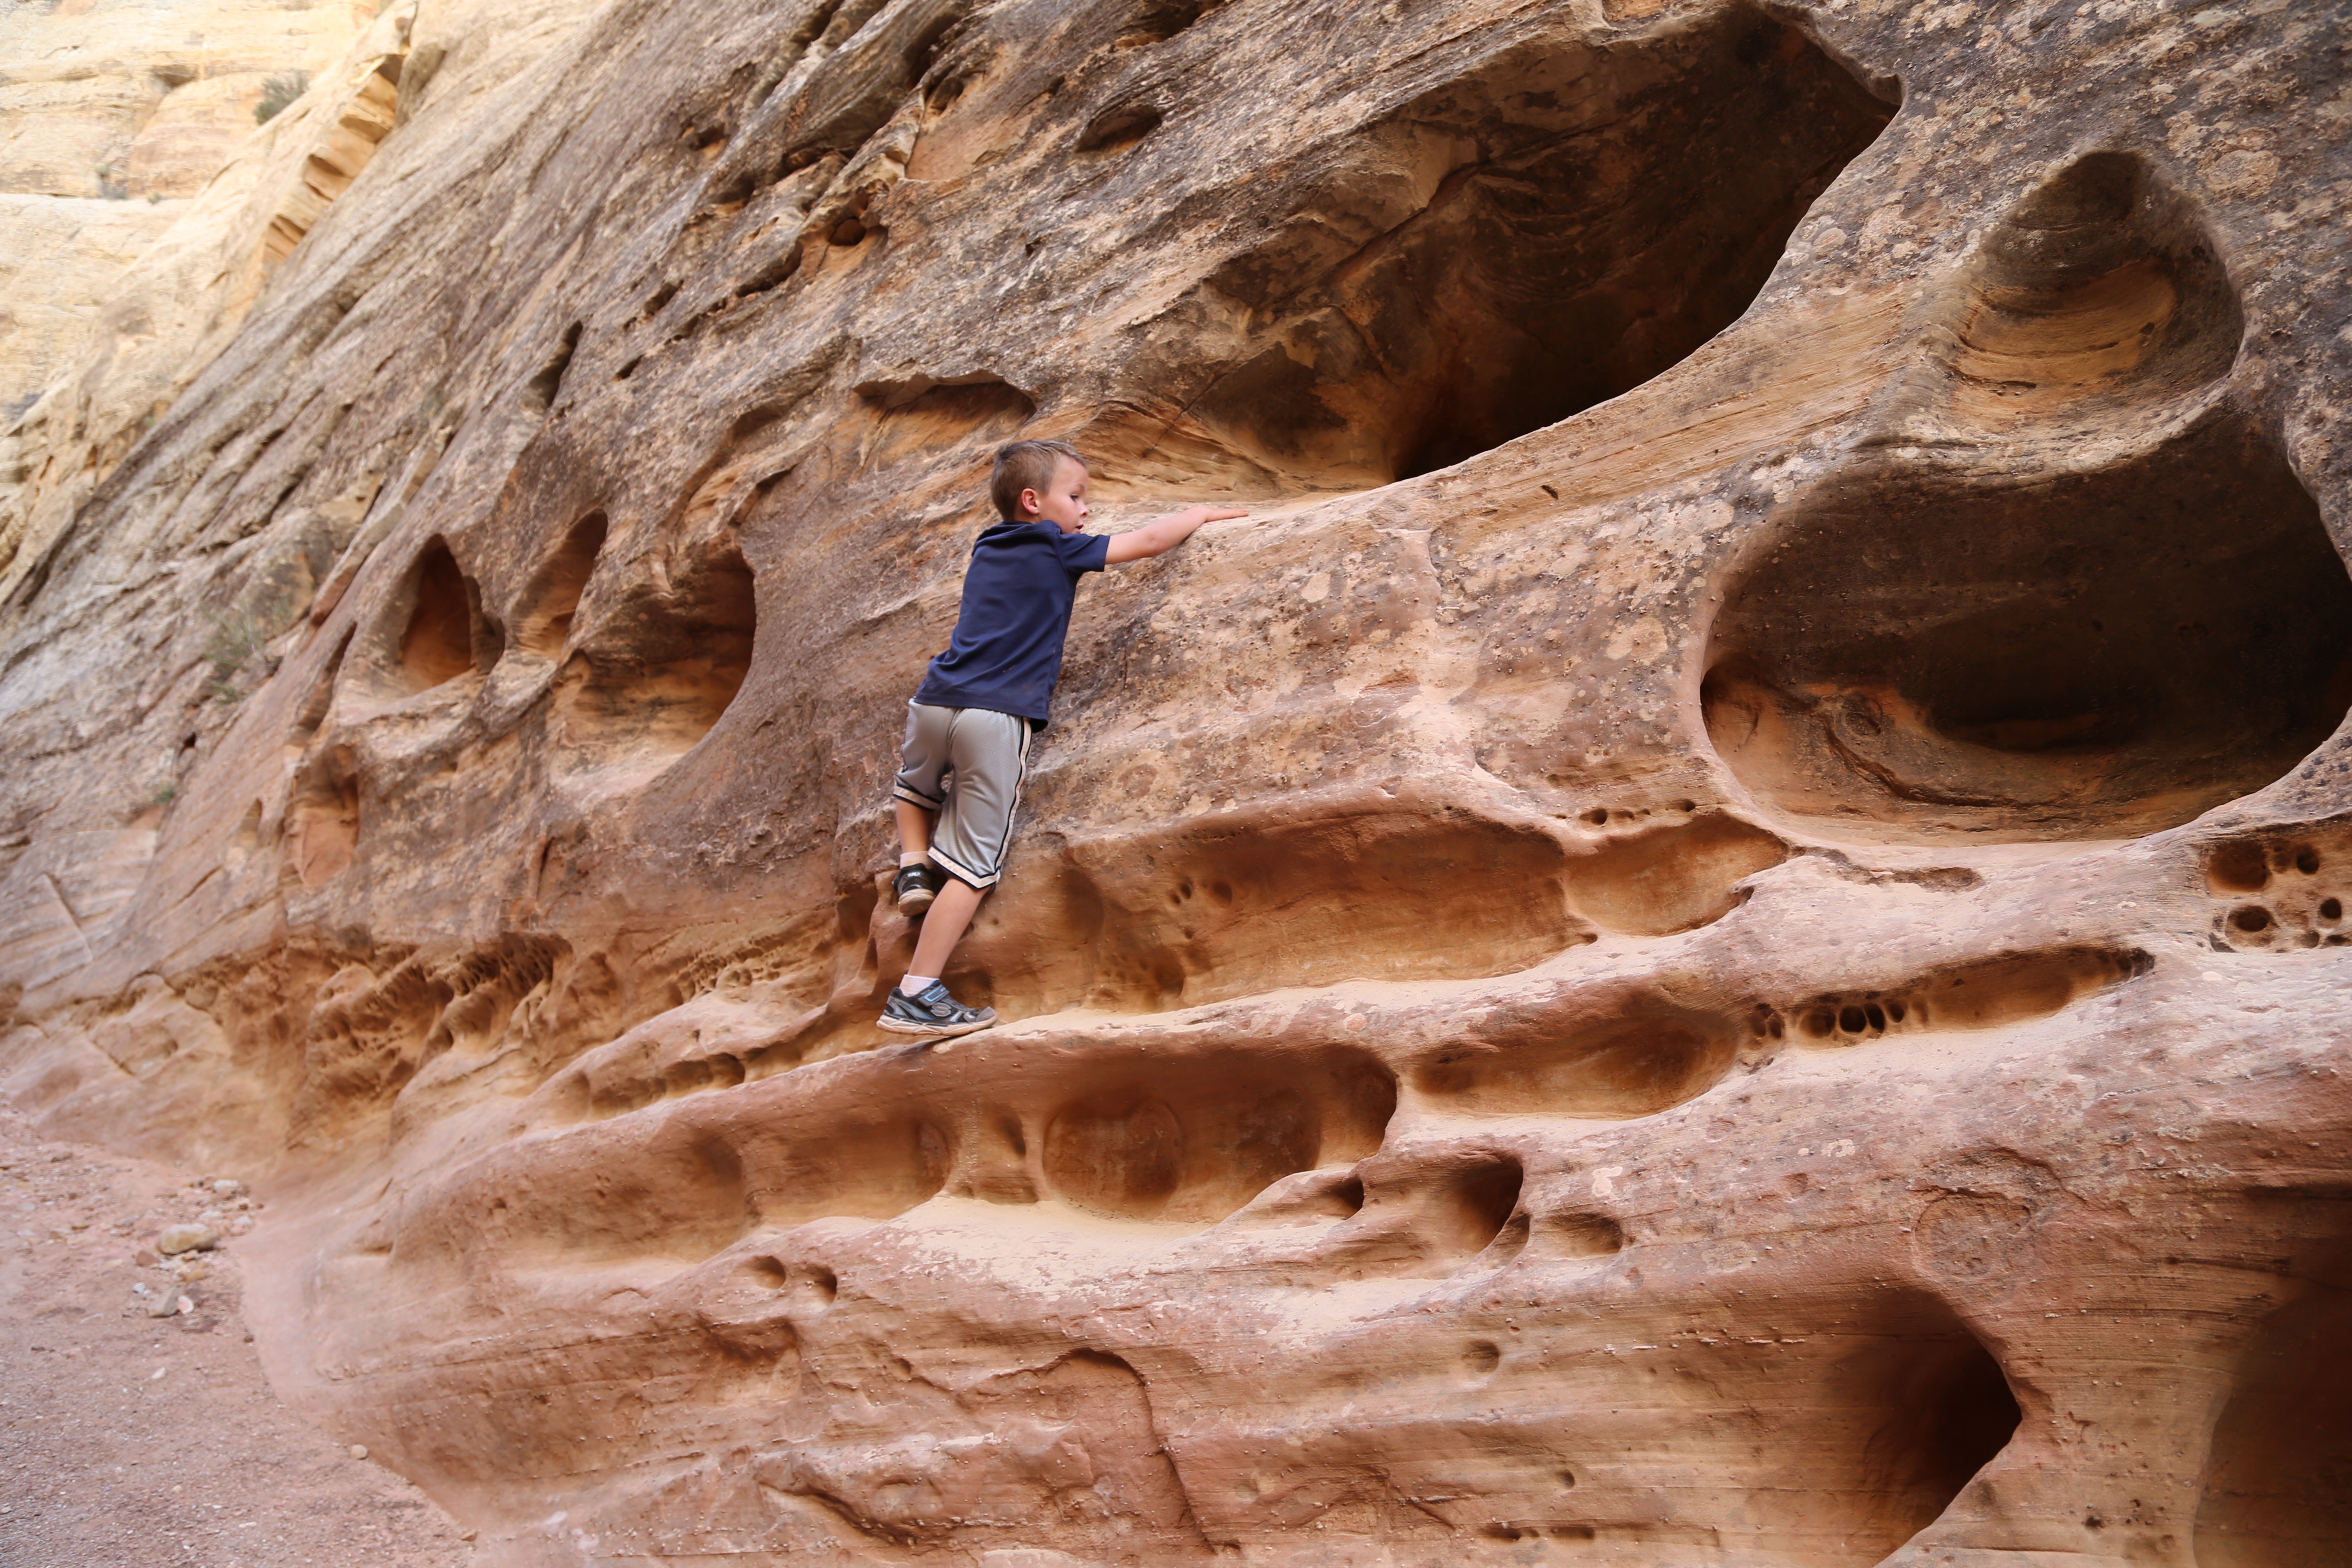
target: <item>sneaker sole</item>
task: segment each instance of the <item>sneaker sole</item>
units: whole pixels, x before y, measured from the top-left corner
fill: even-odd
[[[898,1019],[886,1016],[878,1020],[879,1027],[888,1031],[936,1037],[951,1037],[969,1034],[993,1026],[999,1021],[993,1018],[961,1025],[928,1025]]]
[[[934,902],[936,894],[929,890],[919,890],[897,900],[897,907],[901,914],[910,916],[921,914]]]

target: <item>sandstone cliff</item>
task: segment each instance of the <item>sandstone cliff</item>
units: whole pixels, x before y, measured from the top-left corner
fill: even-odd
[[[0,426],[11,422],[76,355],[92,313],[116,290],[122,271],[176,221],[255,131],[255,110],[275,79],[280,94],[333,63],[379,7],[345,0],[260,5],[250,0],[188,0],[163,5],[118,0],[85,0],[79,4],[12,5],[0,21]]]
[[[247,1176],[273,1215],[242,1243],[279,1386],[432,1492],[499,1562],[1368,1563],[2312,1564],[2352,1542],[2352,1101],[2342,1070],[2352,837],[2343,224],[2352,82],[2334,7],[2035,4],[887,0],[496,11],[388,11],[203,239],[207,326],[45,405],[0,521],[0,1090],[48,1131]],[[1087,586],[1004,886],[949,978],[1013,1021],[945,1053],[891,1044],[871,1019],[910,942],[879,898],[899,704],[950,625],[988,449],[1017,431],[1079,441],[1112,527],[1182,500],[1237,498],[1255,514]]]

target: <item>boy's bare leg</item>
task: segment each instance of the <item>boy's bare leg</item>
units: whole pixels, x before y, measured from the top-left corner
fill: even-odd
[[[926,857],[930,845],[935,813],[902,799],[895,802],[897,826],[903,863],[906,856]]]
[[[983,897],[982,890],[950,877],[927,912],[908,973],[917,975],[936,977],[943,973],[948,959],[966,931]]]

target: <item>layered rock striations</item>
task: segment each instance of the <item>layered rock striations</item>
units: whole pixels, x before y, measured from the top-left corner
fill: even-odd
[[[0,1089],[50,1132],[239,1171],[269,1193],[272,1221],[243,1241],[273,1375],[320,1421],[425,1486],[500,1562],[1368,1563],[2310,1564],[2352,1542],[2352,1241],[2344,714],[2352,701],[2340,195],[2352,85],[2333,16],[2276,4],[1297,5],[1269,0],[667,7],[623,0],[597,13],[389,12],[339,98],[383,130],[285,233],[280,195],[220,209],[205,244],[255,262],[246,301],[167,359],[143,429],[111,381],[33,437],[1,546]],[[889,1042],[872,1019],[912,943],[880,896],[899,706],[950,626],[990,448],[1018,433],[1078,441],[1111,527],[1200,498],[1254,511],[1086,587],[1012,861],[949,979],[1011,1020],[946,1052]]]

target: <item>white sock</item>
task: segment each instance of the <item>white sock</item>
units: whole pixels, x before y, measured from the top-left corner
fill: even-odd
[[[928,859],[927,852],[907,852],[901,851],[898,862],[901,868],[913,865],[924,864]]]
[[[918,995],[937,982],[938,977],[919,976],[909,973],[901,978],[898,988],[901,994],[910,996]]]

